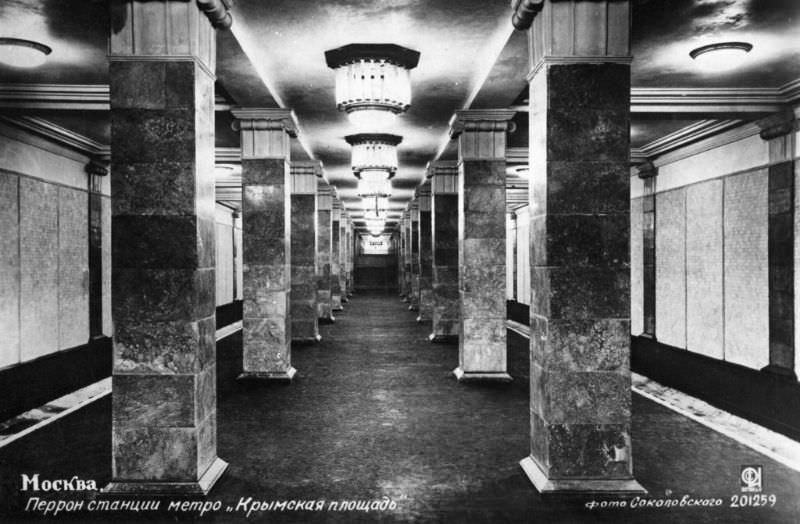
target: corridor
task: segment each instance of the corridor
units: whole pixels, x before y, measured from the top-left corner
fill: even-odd
[[[206,500],[235,508],[205,514],[202,519],[211,522],[244,522],[247,512],[234,510],[241,498],[265,501],[298,500],[357,501],[389,498],[398,505],[393,511],[254,511],[248,521],[291,522],[584,522],[629,520],[647,522],[789,522],[798,511],[799,474],[701,425],[634,394],[632,443],[636,454],[635,473],[651,499],[722,498],[723,506],[714,510],[685,508],[586,509],[593,496],[541,496],[533,489],[517,462],[528,454],[528,342],[522,336],[509,332],[509,371],[515,380],[510,384],[463,384],[451,375],[459,357],[457,345],[428,343],[427,330],[395,295],[354,295],[334,324],[321,326],[322,343],[294,347],[292,357],[298,372],[292,386],[236,381],[241,369],[241,331],[218,342],[218,452],[231,466]],[[0,468],[3,472],[0,499],[11,502],[10,513],[22,516],[28,496],[58,499],[95,498],[84,493],[27,493],[19,490],[20,474],[40,473],[42,479],[72,478],[94,479],[100,488],[111,479],[110,395],[0,450]],[[777,495],[773,508],[729,509],[731,496],[739,493],[739,467],[746,464],[761,464],[764,471],[764,493]],[[72,515],[79,521],[155,520],[198,519],[199,513],[167,511],[167,497],[157,515],[97,512]],[[600,496],[595,501],[618,500]]]

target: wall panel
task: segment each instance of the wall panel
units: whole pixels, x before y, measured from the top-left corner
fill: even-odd
[[[530,234],[529,205],[517,210],[517,301],[523,304],[530,305],[531,299],[531,278],[530,255]]]
[[[643,246],[642,215],[643,211],[642,198],[636,198],[631,200],[630,209],[630,254],[631,276],[630,298],[631,302],[631,334],[636,335],[641,335],[644,329],[643,316],[644,312],[643,307]]]
[[[0,368],[19,363],[20,357],[20,325],[19,296],[20,290],[19,229],[19,212],[18,203],[19,177],[6,174],[0,174],[0,232],[0,290],[0,335],[2,339],[0,346]]]
[[[682,348],[686,348],[686,288],[685,261],[686,247],[685,243],[686,213],[685,204],[686,200],[685,187],[656,195],[656,337],[662,343]]]
[[[58,281],[59,324],[59,349],[75,347],[86,343],[89,339],[89,287],[88,238],[88,193],[70,188],[58,187],[59,214],[58,219],[59,272]]]
[[[22,239],[20,256],[21,276],[21,360],[26,361],[58,350],[59,329],[58,286],[58,186],[23,177],[20,180],[20,234]]]
[[[724,353],[723,282],[723,266],[722,203],[723,181],[719,179],[687,186],[686,205],[686,295],[687,349],[714,358],[723,359]]]
[[[725,181],[724,222],[725,243],[724,266],[725,288],[725,360],[756,369],[762,368],[769,364],[768,313],[769,300],[768,291],[768,268],[766,261],[768,234],[767,215],[768,179],[766,170],[729,177]]]

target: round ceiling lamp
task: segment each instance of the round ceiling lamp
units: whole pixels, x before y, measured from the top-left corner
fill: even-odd
[[[34,68],[40,66],[45,63],[47,55],[51,54],[52,49],[46,45],[33,41],[18,38],[0,37],[0,63],[19,68]]]
[[[366,227],[368,232],[373,236],[380,236],[383,232],[385,228],[385,221],[381,219],[369,218],[366,221]]]
[[[710,71],[718,72],[733,69],[740,65],[742,57],[751,51],[753,47],[749,42],[722,42],[705,45],[694,49],[688,54],[697,64]]]
[[[336,71],[336,101],[338,110],[346,112],[351,123],[363,129],[381,130],[392,124],[397,114],[404,112],[410,107],[411,99],[410,70],[416,67],[421,53],[404,47],[393,44],[351,44],[339,48],[325,51],[326,65]]]

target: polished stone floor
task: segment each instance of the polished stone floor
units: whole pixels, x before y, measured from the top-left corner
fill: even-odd
[[[605,502],[618,499],[577,496],[539,496],[516,463],[528,453],[527,339],[509,333],[510,372],[516,379],[509,385],[459,384],[451,374],[459,359],[457,345],[431,345],[426,339],[430,329],[415,322],[416,315],[394,296],[356,295],[337,316],[336,324],[321,326],[322,343],[293,348],[293,362],[299,373],[291,385],[255,385],[236,382],[241,366],[241,336],[237,334],[218,342],[218,452],[231,466],[207,499],[221,501],[223,509],[200,518],[196,512],[60,514],[51,520],[111,522],[129,521],[288,522],[663,522],[797,522],[800,517],[800,474],[712,430],[634,394],[632,435],[636,478],[649,490],[651,499],[722,498],[719,508],[587,509],[587,501]],[[42,479],[72,478],[95,479],[101,487],[110,477],[110,398],[104,398],[0,450],[0,522],[17,522],[28,516],[22,511],[31,492],[20,492],[20,473],[40,473]],[[255,512],[249,517],[234,508],[241,497],[269,502],[293,500],[360,501],[390,498],[398,505],[394,511],[313,511]],[[763,466],[763,493],[777,495],[774,507],[731,509],[731,496],[740,494],[740,467],[753,464]],[[47,498],[80,499],[84,494],[51,494]]]

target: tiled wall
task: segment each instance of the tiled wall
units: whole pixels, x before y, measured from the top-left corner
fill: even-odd
[[[44,140],[6,126],[0,126],[0,229],[0,331],[3,338],[0,348],[0,369],[55,352],[84,344],[89,341],[88,176],[83,169],[89,158]],[[108,185],[101,182],[104,209],[103,242],[108,246],[110,235]],[[104,296],[110,296],[110,251],[105,249],[103,260],[104,276],[103,280]],[[103,333],[111,335],[110,304],[106,300],[104,304]]]
[[[643,234],[642,225],[643,207],[641,198],[631,199],[630,218],[631,230],[630,245],[631,283],[630,291],[631,295],[631,333],[636,334],[641,334],[644,329],[643,317],[644,313],[643,308]]]
[[[681,188],[656,195],[656,337],[660,342],[677,347],[686,347],[686,216],[686,188]]]

